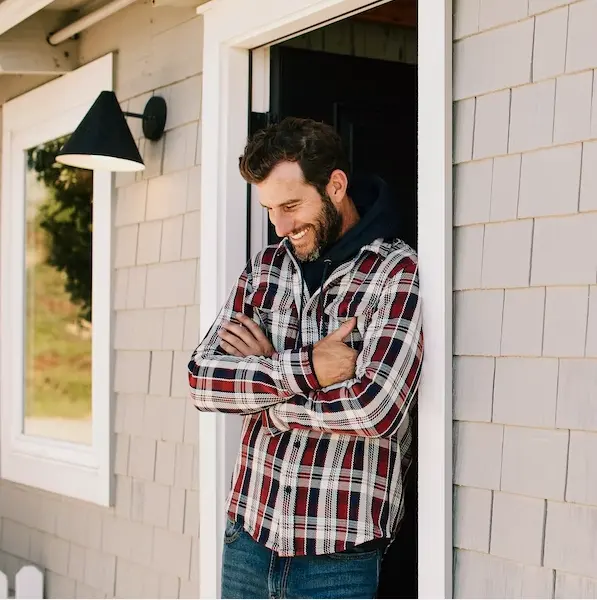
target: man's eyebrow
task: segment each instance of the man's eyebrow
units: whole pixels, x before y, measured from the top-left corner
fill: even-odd
[[[280,207],[299,202],[302,200],[298,198],[294,198],[296,199],[292,199],[286,200],[278,205],[278,207]],[[265,205],[260,202],[262,207],[265,208],[271,208]]]

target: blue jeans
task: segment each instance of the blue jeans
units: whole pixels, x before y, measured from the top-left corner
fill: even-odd
[[[222,570],[222,598],[299,599],[357,599],[376,598],[382,555],[382,549],[374,549],[363,552],[355,549],[339,553],[317,556],[282,557],[254,540],[243,528],[242,523],[228,521],[225,534]]]

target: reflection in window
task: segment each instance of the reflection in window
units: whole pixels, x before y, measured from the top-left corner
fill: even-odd
[[[93,172],[55,163],[55,157],[67,138],[63,137],[27,150],[26,201],[26,270],[25,383],[24,434],[91,444],[91,370],[92,358],[91,333],[92,211]]]

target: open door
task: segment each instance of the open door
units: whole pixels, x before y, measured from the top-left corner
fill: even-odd
[[[418,595],[422,598],[451,598],[454,558],[452,531],[453,470],[452,455],[452,351],[453,347],[452,232],[453,196],[452,168],[453,97],[452,93],[453,17],[452,0],[398,0],[337,0],[323,2],[315,0],[218,0],[217,7],[208,2],[198,8],[204,23],[203,51],[202,154],[201,196],[205,199],[201,222],[201,255],[210,259],[203,261],[199,276],[201,334],[213,321],[246,260],[245,233],[251,231],[250,252],[257,251],[267,243],[267,216],[256,199],[251,204],[251,222],[239,217],[239,198],[247,194],[247,186],[238,174],[238,155],[246,140],[249,111],[269,112],[270,82],[269,47],[315,35],[327,46],[330,23],[341,24],[376,13],[377,25],[395,25],[406,13],[410,14],[406,29],[371,39],[350,35],[329,38],[330,42],[345,53],[347,44],[367,52],[375,48],[395,61],[417,65],[418,161],[417,201],[418,205],[417,251],[421,265],[421,289],[427,344],[418,404],[418,526]],[[201,534],[198,539],[200,597],[218,598],[223,528],[222,508],[229,489],[231,466],[238,450],[237,417],[203,414],[200,423],[198,460],[201,474],[199,494]],[[400,573],[388,573],[394,589],[405,595]],[[396,85],[396,81],[385,81],[382,86]],[[318,92],[309,84],[309,94]],[[407,37],[410,45],[407,49],[403,43]]]

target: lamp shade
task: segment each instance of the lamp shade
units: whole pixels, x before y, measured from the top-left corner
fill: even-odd
[[[87,169],[115,171],[139,171],[145,168],[143,161],[136,144],[114,92],[110,91],[102,91],[81,122],[57,155],[56,160],[61,163],[72,166]]]

